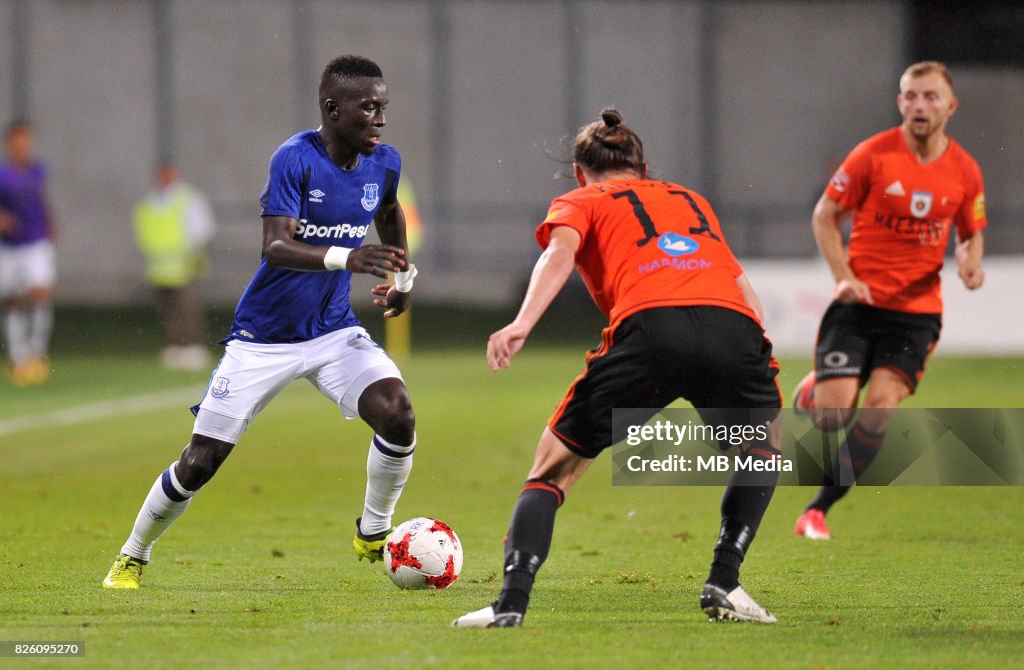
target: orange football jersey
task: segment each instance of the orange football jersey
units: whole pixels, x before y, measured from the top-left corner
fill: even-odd
[[[613,326],[628,316],[644,309],[665,306],[711,305],[735,310],[760,323],[735,280],[743,271],[726,242],[718,220],[707,201],[697,193],[676,184],[652,180],[631,179],[600,182],[576,189],[553,200],[545,220],[535,232],[541,248],[547,248],[553,226],[569,226],[581,235],[581,243],[575,258],[576,266],[594,300]]]
[[[940,274],[951,226],[956,225],[962,237],[986,227],[983,181],[979,164],[952,138],[944,154],[926,165],[921,165],[906,143],[900,126],[878,134],[859,144],[847,157],[826,188],[826,195],[844,208],[853,211],[853,224],[847,253],[854,275],[869,286],[875,307],[914,313],[942,313]]]

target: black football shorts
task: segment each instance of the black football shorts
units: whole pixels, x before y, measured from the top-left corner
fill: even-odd
[[[745,315],[730,309],[712,306],[652,307],[629,316],[614,328],[606,328],[602,333],[602,345],[588,354],[585,369],[572,384],[548,423],[549,428],[575,453],[591,458],[627,436],[613,434],[612,410],[619,408],[647,408],[623,423],[642,423],[678,398],[685,398],[696,408],[769,409],[772,419],[781,405],[781,396],[776,377],[780,368],[772,356],[772,346],[757,323]]]
[[[878,308],[863,304],[847,304],[833,302],[824,315],[819,330],[815,353],[815,370],[817,380],[851,377],[858,378],[861,386],[867,383],[873,369],[888,368],[902,376],[913,393],[923,373],[926,361],[938,341],[941,328],[941,315],[908,313]]]

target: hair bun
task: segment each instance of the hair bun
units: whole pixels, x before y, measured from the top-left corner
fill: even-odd
[[[621,114],[613,108],[608,107],[603,109],[601,112],[601,117],[607,127],[612,128],[619,126],[623,121]]]

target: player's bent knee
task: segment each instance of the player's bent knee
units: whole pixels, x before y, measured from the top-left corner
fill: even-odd
[[[389,442],[400,445],[411,445],[415,436],[415,416],[410,404],[403,406],[391,408],[382,418],[375,430],[382,437]]]
[[[411,445],[415,436],[415,415],[407,391],[401,381],[396,379],[386,379],[375,383],[366,389],[359,400],[359,414],[382,438],[391,443],[401,445]]]
[[[182,453],[175,471],[175,475],[182,487],[190,491],[196,491],[210,480],[230,453],[234,445],[211,437],[194,434],[191,441]]]
[[[883,406],[876,405],[872,407],[866,403],[860,414],[859,422],[866,431],[873,433],[880,433],[886,430],[891,420],[899,400]]]
[[[896,387],[868,393],[864,403],[864,409],[882,410],[895,408],[910,395],[909,390],[902,387]]]

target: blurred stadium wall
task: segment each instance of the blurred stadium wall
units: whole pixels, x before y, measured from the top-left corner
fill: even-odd
[[[380,62],[392,95],[386,140],[400,148],[425,221],[424,247],[418,254],[420,300],[509,305],[517,297],[537,253],[531,234],[550,198],[573,185],[552,175],[565,169],[550,157],[567,155],[567,139],[604,105],[616,105],[645,138],[654,174],[701,190],[714,205],[741,260],[776,271],[804,267],[830,287],[808,227],[811,208],[835,165],[856,142],[897,122],[897,76],[910,61],[931,56],[949,61],[961,103],[950,132],[980,160],[987,179],[990,254],[1024,254],[1024,63],[1021,44],[1024,12],[1012,3],[963,3],[973,14],[953,21],[936,13],[957,3],[874,1],[797,2],[564,0],[409,0],[348,2],[321,0],[0,0],[0,117],[29,116],[37,125],[39,150],[51,169],[55,208],[61,221],[59,299],[62,304],[143,302],[147,291],[129,230],[132,205],[149,186],[152,167],[160,154],[174,154],[188,179],[203,189],[214,204],[221,225],[206,293],[212,303],[233,305],[259,257],[258,201],[271,151],[295,131],[317,126],[316,85],[321,66],[337,53],[362,53]],[[988,286],[977,301],[997,314],[1002,306]],[[943,39],[942,28],[953,24],[960,39]],[[786,284],[758,289],[785,296]],[[1024,349],[1018,325],[1014,349]]]

